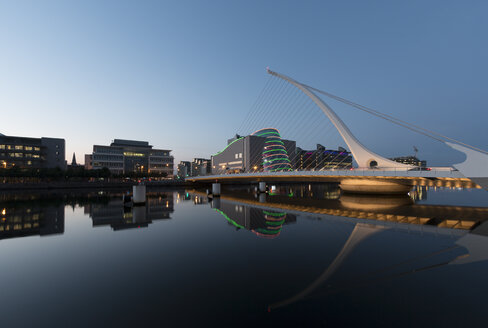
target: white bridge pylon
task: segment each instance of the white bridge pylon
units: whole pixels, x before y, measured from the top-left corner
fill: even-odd
[[[389,168],[397,170],[408,170],[416,167],[414,166],[401,163],[390,160],[373,152],[367,148],[356,138],[345,124],[327,104],[306,86],[286,76],[267,69],[268,73],[284,80],[295,86],[309,97],[326,115],[336,128],[347,145],[351,153],[359,168]]]

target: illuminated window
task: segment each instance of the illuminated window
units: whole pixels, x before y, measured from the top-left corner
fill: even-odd
[[[242,158],[242,153],[239,153],[239,158]]]
[[[41,157],[37,154],[33,154],[32,157],[35,158],[39,158]]]
[[[18,157],[23,157],[23,154],[21,153],[15,153],[15,157],[20,158]]]
[[[25,146],[24,150],[25,149],[27,151],[32,151],[33,149],[33,147],[29,146]]]
[[[27,165],[32,165],[32,162],[31,161],[27,161]]]
[[[14,153],[9,153],[9,157],[14,157]]]
[[[28,156],[28,158],[32,157],[32,154],[28,153],[23,155],[27,158]]]
[[[21,145],[16,145],[15,148],[15,150],[23,150],[23,146]]]
[[[7,149],[10,149],[8,150],[12,149],[12,146],[11,145],[7,145]]]
[[[123,154],[124,156],[133,157],[143,157],[146,155],[142,153],[128,152],[124,152]]]
[[[5,145],[0,145],[0,149],[5,149]]]
[[[40,147],[34,147],[35,152],[36,151],[40,151]]]

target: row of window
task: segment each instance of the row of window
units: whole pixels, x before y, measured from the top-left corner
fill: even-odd
[[[168,167],[169,169],[170,165],[168,164],[152,164],[151,163],[150,168],[164,168]],[[173,167],[172,164],[171,167]]]
[[[93,166],[96,167],[108,167],[106,168],[115,167],[123,167],[123,163],[113,162],[93,162]]]
[[[4,157],[19,158],[40,158],[40,156],[39,154],[21,153],[0,153],[0,157]]]
[[[158,153],[156,152],[152,152],[151,151],[150,156],[169,156],[169,153],[167,152],[162,152]]]
[[[40,147],[27,146],[19,145],[7,145],[1,144],[0,147],[0,149],[15,150],[35,151],[40,151]]]
[[[123,156],[109,155],[102,155],[94,154],[93,157],[94,160],[98,160],[115,161],[123,161]]]
[[[242,153],[236,153],[235,155],[235,159],[240,159],[238,158],[242,159]]]
[[[173,163],[173,158],[163,158],[155,157],[151,157],[149,158],[150,162],[158,162]]]
[[[119,154],[121,155],[123,153],[122,149],[113,148],[107,147],[94,147],[94,153],[98,153],[111,154]]]

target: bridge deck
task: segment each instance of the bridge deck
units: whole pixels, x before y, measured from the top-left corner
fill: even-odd
[[[347,170],[301,171],[244,173],[187,177],[186,181],[197,183],[208,183],[212,182],[229,183],[235,183],[246,182],[250,183],[262,181],[271,182],[308,182],[312,181],[327,182],[340,182],[345,179],[363,179],[392,180],[411,185],[419,185],[443,187],[476,188],[482,188],[478,185],[462,175],[459,171],[449,168],[439,168],[428,171],[424,170],[417,171],[395,170],[383,170],[379,169],[363,170],[359,169]]]

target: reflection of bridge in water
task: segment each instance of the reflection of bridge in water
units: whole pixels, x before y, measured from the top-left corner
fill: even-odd
[[[408,229],[415,229],[412,225],[440,228],[449,228],[465,230],[473,230],[488,220],[488,208],[484,207],[434,205],[416,204],[410,197],[401,195],[395,196],[376,196],[340,194],[336,185],[317,185],[312,188],[321,188],[321,198],[310,198],[310,192],[301,197],[300,189],[303,193],[303,186],[282,187],[273,193],[267,194],[255,194],[245,191],[234,191],[224,194],[218,199],[213,199],[212,206],[218,209],[224,205],[226,209],[231,204],[242,206],[246,205],[262,211],[271,211],[285,212],[289,215],[301,215],[309,213],[315,216],[325,215],[329,219],[334,219],[330,217],[340,217],[342,221],[351,218],[351,222],[390,226],[407,224]],[[204,194],[194,191],[192,193],[204,196]]]
[[[450,265],[458,265],[488,260],[488,208],[484,207],[427,205],[417,205],[410,197],[378,197],[341,195],[340,199],[330,186],[316,192],[317,199],[309,197],[312,193],[311,188],[306,196],[300,196],[303,187],[286,187],[281,190],[277,188],[272,195],[254,194],[244,191],[235,191],[212,200],[211,206],[231,221],[239,224],[243,228],[250,230],[254,216],[258,222],[263,220],[263,213],[279,213],[283,217],[293,216],[295,221],[298,216],[313,217],[342,223],[352,227],[346,241],[335,257],[318,277],[312,281],[302,290],[290,297],[274,303],[270,305],[269,310],[277,309],[305,299],[318,292],[330,293],[383,279],[390,279]],[[450,239],[454,239],[454,244],[441,249],[429,250],[422,254],[390,263],[381,263],[381,267],[368,273],[357,279],[331,284],[329,281],[347,260],[349,256],[355,252],[362,243],[369,239],[374,239],[376,235],[387,231],[404,232],[410,234],[445,236]],[[202,194],[193,190],[192,194]],[[257,213],[247,215],[240,213]]]

